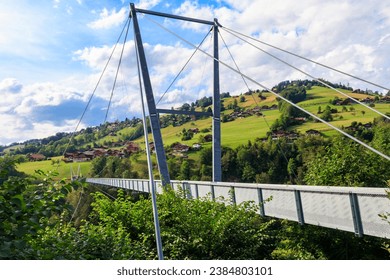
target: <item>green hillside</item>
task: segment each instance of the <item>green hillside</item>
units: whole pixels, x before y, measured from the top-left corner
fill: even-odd
[[[71,175],[73,169],[73,174],[77,174],[79,166],[80,168],[80,172],[82,176],[89,176],[91,166],[91,162],[70,163],[66,163],[60,159],[63,157],[56,157],[49,160],[40,161],[36,162],[24,162],[18,165],[18,170],[27,174],[35,174],[35,170],[41,170],[45,172],[45,173],[50,172],[59,173],[52,177],[55,179],[69,179]],[[55,163],[52,163],[54,159]]]
[[[345,96],[327,88],[319,86],[314,86],[306,89],[306,99],[297,105],[317,115],[319,109],[324,110],[328,105],[338,112],[332,114],[333,119],[330,123],[339,128],[350,126],[352,122],[363,123],[372,122],[378,114],[358,104],[351,104],[343,106],[330,104],[336,98],[346,100]],[[281,114],[277,108],[270,110],[261,110],[262,116],[253,115],[222,123],[221,128],[223,146],[234,148],[259,138],[265,138],[271,127]],[[196,143],[201,143],[204,136],[211,133],[212,118],[185,121],[180,125],[169,125],[161,129],[164,145],[168,147],[176,142],[191,146]],[[107,135],[101,135],[103,130],[90,129],[90,135],[81,133],[75,136],[74,144],[80,143],[73,149],[86,149],[104,145],[109,146],[132,138],[139,131],[141,124],[137,123],[130,126],[118,125],[116,130],[108,130]],[[225,109],[222,114],[228,116],[234,111],[231,107],[235,102],[242,112],[255,107],[271,106],[279,103],[272,93],[257,91],[250,95],[248,94],[223,98],[222,102]],[[37,169],[41,169],[45,171],[55,170],[59,173],[58,177],[70,177],[70,169],[77,171],[79,163],[72,164],[61,162],[56,165],[50,160],[39,162],[26,162],[19,165],[19,170],[30,174]],[[340,134],[326,125],[308,118],[305,122],[288,127],[288,130],[293,130],[302,134],[311,129],[317,130],[327,137]],[[375,109],[383,113],[390,113],[390,103],[374,102]],[[374,99],[373,95],[354,93],[350,90],[340,89],[342,91],[359,100],[370,98]],[[189,140],[182,140],[183,130],[195,129],[199,129],[199,133],[194,134],[193,138]],[[88,176],[91,162],[84,162],[80,164],[82,175]],[[145,145],[142,135],[132,141],[138,143],[143,150]],[[189,154],[190,159],[198,159],[197,152]],[[202,143],[203,147],[211,146],[211,143]],[[120,145],[117,145],[111,149],[121,149]],[[149,141],[152,141],[152,137],[149,133]],[[202,109],[207,110],[210,105]],[[111,127],[107,125],[106,130]]]
[[[269,128],[280,115],[279,110],[270,110],[262,111],[264,116],[252,116],[240,119],[230,122],[222,123],[221,129],[222,137],[222,145],[234,148],[242,144],[246,144],[248,140],[252,141],[257,138],[261,138],[266,137],[271,128]],[[329,122],[339,128],[349,126],[354,121],[363,123],[372,122],[374,118],[380,115],[358,104],[347,105],[347,108],[354,108],[355,111],[341,112],[343,106],[330,106],[338,109],[339,113],[334,114],[334,120]],[[316,86],[307,91],[307,100],[298,103],[299,106],[317,115],[319,105],[324,109],[330,103],[328,102],[336,97],[344,100],[345,96],[326,88]],[[211,128],[211,118],[195,121],[179,127],[174,127],[170,126],[161,130],[163,138],[164,145],[169,145],[175,142],[181,142],[189,145],[197,142],[198,137],[197,135],[190,141],[180,141],[180,133],[183,128],[191,128],[198,127],[200,130],[204,128]],[[258,106],[277,104],[276,97],[270,93],[263,94],[267,99],[261,100],[254,92],[253,96],[245,96],[246,101],[238,105],[246,109]],[[310,129],[318,130],[328,136],[334,135],[339,133],[323,123],[308,121],[300,125],[291,127],[290,129],[303,133]],[[379,103],[375,105],[375,109],[383,113],[390,113],[390,104]],[[357,99],[364,99],[371,96],[365,94],[357,94],[346,90],[342,91]],[[225,108],[229,104],[233,102],[234,97],[224,99]],[[223,114],[229,114],[233,110],[225,110]],[[140,142],[144,143],[142,139]],[[362,111],[365,111],[363,115]]]

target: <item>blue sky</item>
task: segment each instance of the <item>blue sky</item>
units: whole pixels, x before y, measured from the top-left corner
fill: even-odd
[[[94,1],[90,0],[0,0],[0,128],[0,145],[49,136],[60,131],[73,131],[127,18],[130,2],[119,0]],[[217,17],[222,25],[247,34],[252,34],[262,40],[388,87],[390,72],[390,5],[389,1],[330,0],[326,1],[312,0],[293,1],[279,0],[255,0],[177,1],[147,0],[135,2],[135,7],[211,20]],[[158,99],[192,53],[192,48],[158,27],[140,14],[139,19],[155,95]],[[244,73],[269,87],[283,80],[307,77],[281,64],[231,36],[222,29],[221,33],[236,61]],[[133,34],[131,28],[124,53],[123,64],[119,73],[118,86],[114,93],[109,120],[122,119],[140,114],[140,105],[137,72],[135,67]],[[201,54],[197,54],[163,100],[159,106],[169,108],[211,94],[211,61]],[[81,127],[103,123],[122,42],[105,75]],[[267,49],[316,76],[335,82],[349,83],[353,87],[377,89],[321,68]],[[206,34],[208,27],[149,16],[197,45]],[[221,66],[221,90],[237,94],[246,90],[246,86],[236,74]],[[232,65],[227,51],[221,41],[220,48],[221,59]],[[206,38],[204,50],[211,51],[211,38]],[[250,85],[253,89],[259,86]]]

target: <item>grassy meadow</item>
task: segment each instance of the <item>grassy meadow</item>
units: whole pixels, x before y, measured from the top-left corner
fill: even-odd
[[[17,168],[18,170],[27,174],[35,174],[35,170],[41,170],[46,173],[51,172],[59,173],[52,177],[55,179],[70,179],[71,175],[71,171],[73,168],[73,174],[77,174],[79,166],[80,166],[81,175],[88,178],[91,166],[91,162],[67,163],[61,160],[62,156],[58,157],[53,157],[52,159],[48,160],[32,162],[28,162],[20,163]],[[59,161],[57,165],[57,160]]]
[[[372,122],[374,118],[380,115],[359,104],[347,105],[347,111],[342,111],[342,106],[335,106],[330,104],[330,101],[337,97],[341,99],[347,98],[341,94],[327,88],[316,86],[307,91],[307,99],[299,104],[299,106],[317,115],[319,107],[323,110],[329,105],[333,108],[337,108],[338,114],[332,114],[333,118],[331,124],[339,128],[349,126],[354,121],[363,123]],[[262,116],[252,116],[245,118],[239,118],[233,121],[221,124],[222,145],[234,148],[240,145],[245,144],[258,138],[266,137],[269,128],[280,115],[279,110],[264,110]],[[200,143],[199,139],[200,135],[211,134],[212,118],[208,118],[186,123],[184,125],[173,127],[172,125],[161,130],[164,146],[169,146],[175,142],[179,142],[191,146],[195,143]],[[48,160],[40,162],[27,162],[19,165],[18,170],[31,174],[38,169],[45,171],[56,171],[59,173],[58,178],[70,178],[71,168],[76,172],[80,165],[82,176],[88,176],[91,164],[90,162],[72,163],[74,164],[66,163],[60,160],[59,164],[53,164],[52,160]],[[245,102],[238,102],[239,106],[245,108],[252,108],[256,106],[260,106],[277,104],[276,97],[270,93],[263,93],[263,96],[267,98],[262,101],[256,92],[251,96],[245,96]],[[332,136],[340,134],[322,122],[308,121],[302,124],[290,128],[304,134],[308,129],[314,129],[320,131],[326,136]],[[122,141],[125,135],[131,135],[136,128],[131,127],[117,131],[116,136],[106,136],[96,141],[97,144],[102,144],[107,141],[113,142]],[[185,127],[186,131],[191,128],[206,129],[210,129],[211,132],[195,134],[191,140],[181,141],[182,131]],[[376,103],[374,108],[383,113],[390,113],[390,104],[380,103]],[[132,161],[134,168],[142,168],[147,158],[143,155]],[[351,96],[360,100],[370,96],[355,93],[345,90],[340,90]],[[234,98],[240,98],[236,96],[222,99],[225,107],[234,102]],[[144,137],[140,137],[133,142],[137,142],[144,150],[145,144]],[[189,159],[197,160],[198,156],[197,153],[189,153]],[[223,114],[230,114],[233,110],[225,110]],[[153,141],[150,133],[149,135],[149,142]],[[211,146],[211,143],[204,143],[204,146]],[[53,158],[53,160],[62,158]]]

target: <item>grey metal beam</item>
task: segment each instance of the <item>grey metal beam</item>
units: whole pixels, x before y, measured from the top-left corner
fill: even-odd
[[[304,225],[304,214],[302,204],[301,195],[299,190],[294,190],[295,199],[296,203],[297,215],[299,224]]]
[[[166,157],[161,134],[160,127],[160,123],[156,108],[152,87],[151,83],[147,64],[140,31],[138,22],[136,14],[136,10],[134,4],[130,4],[131,10],[131,14],[133,21],[134,34],[138,50],[138,53],[141,66],[141,70],[144,84],[145,92],[149,114],[152,133],[156,152],[157,160],[159,171],[163,186],[166,186],[170,184],[170,179],[167,165],[166,161]]]
[[[199,199],[199,188],[197,184],[195,184],[195,198],[198,199]]]
[[[157,109],[157,113],[168,114],[176,114],[187,115],[202,116],[209,116],[207,117],[214,115],[210,112],[206,112],[190,111],[177,110],[165,109]]]
[[[213,29],[214,33],[214,74],[213,97],[213,122],[212,126],[213,130],[213,140],[212,144],[213,156],[213,182],[218,182],[222,181],[221,156],[221,124],[220,113],[221,109],[220,100],[220,94],[219,71],[219,60],[218,37],[218,27],[219,25],[217,19],[214,19],[214,25]]]
[[[215,194],[215,189],[214,185],[211,185],[210,189],[211,191],[211,197],[213,201],[215,201],[215,197],[216,199]]]
[[[258,195],[259,207],[260,216],[265,217],[265,211],[263,195],[262,190],[263,189],[259,188],[257,190]]]
[[[233,187],[230,188],[231,198],[232,204],[234,205],[238,204],[236,202],[236,199],[235,188]]]
[[[138,12],[142,13],[147,14],[158,16],[175,19],[181,20],[198,23],[209,25],[214,25],[214,21],[210,21],[198,19],[187,17],[169,14],[153,11],[141,9],[136,8],[135,10]]]
[[[356,236],[362,237],[364,233],[363,231],[363,227],[361,218],[360,211],[357,194],[354,193],[350,193],[349,195],[350,199],[351,209],[354,227],[354,231]]]
[[[134,29],[134,34],[137,50],[137,67],[140,67],[143,78],[145,91],[150,118],[151,127],[154,140],[160,174],[164,186],[170,183],[169,175],[165,155],[164,147],[163,147],[158,115],[156,112],[156,108],[146,60],[136,13],[134,4],[131,4],[130,6]],[[155,228],[155,236],[158,256],[159,260],[164,260],[158,213],[154,180],[148,139],[148,135],[145,112],[141,81],[141,77],[139,77],[142,108],[144,132],[147,157],[149,178],[148,185],[148,192],[152,194],[152,198],[153,216]]]

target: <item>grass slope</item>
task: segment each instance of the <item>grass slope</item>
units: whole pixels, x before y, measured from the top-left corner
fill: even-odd
[[[47,160],[34,162],[26,162],[22,163],[17,166],[18,171],[23,172],[27,174],[35,174],[35,170],[41,170],[46,173],[51,172],[55,172],[59,174],[52,178],[59,179],[70,179],[71,173],[71,169],[73,169],[73,173],[76,174],[80,165],[81,175],[84,176],[89,176],[91,166],[91,162],[70,163],[66,163],[61,160],[62,157],[53,157],[52,160]],[[59,164],[53,164],[53,160],[56,160],[59,159]]]
[[[330,105],[329,101],[337,97],[344,100],[346,97],[328,88],[316,86],[307,91],[307,99],[297,105],[317,115],[319,105],[323,111],[328,104],[333,108],[337,108],[338,113],[333,115],[334,119],[331,123],[337,127],[348,126],[354,121],[364,123],[371,122],[378,114],[358,104],[350,105],[346,106],[348,110],[347,112],[341,112],[343,106],[336,106]],[[236,120],[231,122],[222,123],[221,127],[222,145],[234,148],[240,145],[245,144],[249,141],[253,141],[257,138],[265,137],[271,125],[280,115],[279,110],[267,110],[263,112],[264,116],[253,116]],[[208,118],[187,123],[181,126],[175,127],[171,126],[161,129],[164,145],[168,146],[176,142],[180,142],[190,146],[195,143],[199,143],[199,135],[211,134],[212,120]],[[79,163],[67,164],[61,161],[58,167],[54,166],[51,161],[43,161],[41,162],[29,162],[20,164],[18,170],[31,174],[37,169],[41,169],[45,171],[56,170],[59,172],[58,178],[70,178],[70,171],[72,167],[76,173]],[[245,96],[245,102],[238,102],[240,107],[249,108],[266,105],[270,106],[277,103],[275,96],[270,93],[262,93],[267,98],[262,101],[255,92],[252,96]],[[315,129],[321,132],[327,136],[332,136],[340,134],[325,124],[318,122],[309,121],[291,128],[303,133],[310,129]],[[134,128],[126,128],[117,132],[115,136],[107,136],[95,142],[102,145],[105,141],[117,142],[123,140],[124,136],[133,134]],[[181,140],[181,133],[184,128],[188,130],[189,128],[210,129],[210,132],[195,134],[192,140],[184,141]],[[390,113],[390,104],[376,103],[374,108],[383,113]],[[90,162],[84,162],[79,164],[83,175],[88,175],[90,167]],[[349,91],[341,90],[354,98],[363,99],[370,96],[363,94],[352,93]],[[223,99],[225,107],[234,102],[234,98],[240,97],[231,97]],[[145,147],[144,136],[134,140],[143,148]],[[142,156],[139,162],[133,162],[133,166],[141,168],[142,164],[146,159]],[[197,153],[192,153],[188,155],[190,159],[198,160]],[[229,114],[233,110],[225,110],[223,114]],[[149,142],[153,141],[150,133],[149,135]],[[205,146],[211,146],[211,143],[205,143]],[[351,107],[355,111],[350,111]]]
[[[316,86],[307,91],[307,100],[297,104],[312,113],[316,114],[320,105],[323,111],[327,105],[337,109],[339,113],[333,115],[335,120],[330,123],[336,127],[349,126],[353,121],[365,123],[373,121],[374,118],[380,115],[358,104],[350,105],[346,106],[348,110],[351,106],[355,111],[341,112],[343,106],[336,106],[330,105],[329,101],[337,97],[344,100],[346,97],[328,88]],[[266,137],[269,128],[280,115],[279,110],[267,110],[263,111],[264,117],[253,116],[241,119],[237,119],[232,122],[222,123],[221,129],[222,145],[234,148],[238,146],[254,140],[258,138]],[[212,123],[210,118],[205,120],[201,120],[178,127],[168,127],[161,130],[164,143],[164,145],[169,145],[175,142],[181,142],[185,144],[190,145],[197,142],[199,136],[195,134],[194,138],[188,141],[180,141],[182,128],[198,127],[199,129],[206,128],[211,128]],[[255,92],[252,96],[245,96],[246,101],[238,103],[240,107],[249,108],[266,105],[270,106],[277,103],[276,98],[273,94],[269,93],[262,94],[267,98],[262,101]],[[332,136],[339,133],[327,125],[320,122],[314,122],[308,121],[298,126],[290,127],[304,134],[308,129],[315,129],[323,133],[327,136]],[[390,112],[390,104],[377,103],[374,108],[383,113]],[[346,90],[339,90],[355,98],[362,99],[369,97],[370,95],[353,93]],[[232,103],[234,99],[239,97],[224,98],[224,103],[225,107]],[[232,110],[225,110],[223,114],[229,114]]]

